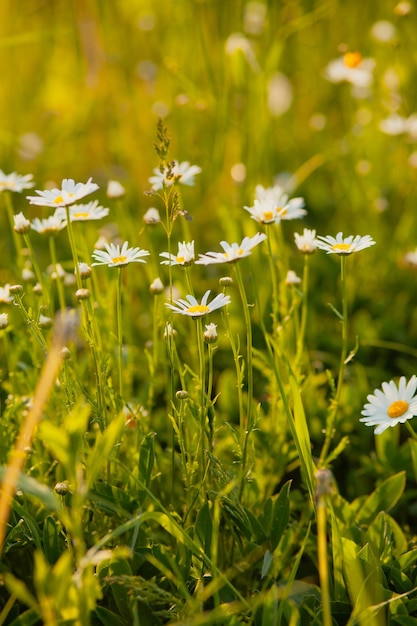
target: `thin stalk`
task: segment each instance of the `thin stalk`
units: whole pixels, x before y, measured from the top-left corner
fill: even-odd
[[[208,407],[211,406],[212,393],[213,387],[213,360],[214,346],[210,343],[207,344],[208,354],[208,371],[207,392],[207,396]],[[213,420],[209,420],[209,431],[210,433],[209,448],[211,452],[213,449],[213,437],[214,427]]]
[[[297,336],[297,341],[295,365],[297,366],[301,358],[304,345],[308,311],[308,295],[309,273],[309,254],[304,254],[304,263],[302,285],[302,291],[303,295],[301,313],[301,318],[300,327]]]
[[[116,300],[117,320],[117,330],[118,352],[118,367],[119,389],[120,396],[123,397],[123,353],[122,320],[122,267],[117,268],[118,273],[117,290]]]
[[[202,477],[205,473],[204,469],[205,467],[205,446],[206,424],[206,417],[207,413],[206,409],[205,392],[205,363],[204,346],[202,324],[201,316],[196,318],[197,336],[197,340],[199,359],[200,390],[200,438],[199,442],[200,448],[200,457]]]
[[[246,343],[247,359],[246,364],[247,376],[247,400],[246,421],[245,430],[241,432],[242,442],[242,476],[239,489],[239,497],[241,497],[244,489],[248,449],[248,443],[249,437],[254,425],[252,421],[253,382],[252,346],[252,328],[248,302],[240,269],[239,264],[235,264],[235,269],[236,277],[243,308],[246,331]]]
[[[55,240],[53,235],[48,238],[49,240],[49,247],[52,264],[54,268],[55,272],[57,289],[58,293],[58,297],[60,308],[62,311],[66,309],[65,300],[65,296],[62,281],[58,271],[58,267],[56,251]]]
[[[74,235],[70,213],[70,208],[67,204],[65,207],[66,211],[67,227],[69,241],[72,255],[75,268],[75,272],[77,285],[77,289],[82,288],[82,282],[79,268],[78,255],[76,247]]]
[[[20,310],[33,335],[43,349],[44,355],[47,352],[45,340],[39,328],[37,323],[30,317],[23,304],[22,300],[21,295],[16,293],[14,296],[14,303]]]
[[[271,237],[267,237],[268,262],[269,262],[271,278],[272,286],[272,321],[273,335],[275,336],[277,329],[278,322],[279,300],[278,290],[277,283],[278,279],[277,276],[276,265],[274,261],[272,250]]]
[[[330,599],[329,571],[328,560],[327,521],[327,504],[326,499],[331,492],[331,472],[326,469],[316,471],[315,475],[316,483],[316,496],[317,544],[318,567],[321,592],[321,600],[323,619],[323,626],[332,626]]]
[[[26,246],[29,251],[30,256],[33,268],[35,272],[36,278],[42,290],[42,295],[49,309],[50,308],[49,295],[48,289],[46,287],[43,275],[40,269],[29,235],[26,232],[23,236]]]
[[[22,248],[21,243],[19,236],[14,229],[14,218],[13,203],[11,197],[11,192],[6,191],[4,194],[6,209],[12,234],[15,250],[17,258],[17,264],[20,269],[22,265],[22,257],[21,252]]]
[[[340,360],[336,393],[333,401],[333,405],[328,417],[326,427],[326,435],[324,444],[320,456],[319,463],[319,467],[324,467],[326,458],[333,436],[334,425],[339,407],[343,383],[348,344],[348,313],[347,292],[346,269],[346,255],[340,255],[341,265],[341,280],[342,302],[342,343]]]

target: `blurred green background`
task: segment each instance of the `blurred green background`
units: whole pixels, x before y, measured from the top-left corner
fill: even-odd
[[[163,117],[172,139],[171,158],[190,161],[203,167],[194,189],[183,189],[183,204],[193,217],[190,230],[200,252],[217,248],[221,238],[230,241],[255,231],[256,225],[241,207],[252,204],[255,185],[290,180],[291,195],[304,195],[308,214],[304,221],[282,224],[293,268],[300,274],[303,265],[292,244],[293,231],[316,227],[319,234],[371,234],[378,244],[349,261],[352,331],[368,342],[391,341],[413,349],[417,334],[415,272],[402,266],[402,256],[417,245],[415,195],[417,156],[414,132],[391,135],[381,132],[380,121],[395,113],[407,118],[416,110],[416,13],[413,3],[370,0],[279,1],[251,2],[240,0],[23,0],[19,2],[3,0],[0,36],[2,83],[0,106],[0,165],[5,172],[32,173],[40,189],[67,176],[84,181],[91,176],[100,184],[103,204],[107,181],[115,177],[127,188],[126,198],[111,213],[123,236],[142,244],[142,215],[156,200],[143,194],[158,159],[153,148],[157,118]],[[326,303],[338,304],[339,265],[321,252],[312,259],[312,313],[310,319],[310,347],[326,351],[338,337],[339,325]],[[356,98],[349,83],[334,84],[325,78],[326,65],[345,51],[357,51],[375,61],[372,86],[367,95]],[[380,376],[415,372],[414,358],[399,350],[363,345],[358,357],[369,366],[370,384],[379,384]],[[23,210],[30,218],[36,214],[23,197],[15,198],[15,210]]]

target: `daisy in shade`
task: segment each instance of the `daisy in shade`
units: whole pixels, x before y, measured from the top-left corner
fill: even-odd
[[[250,255],[253,248],[268,237],[263,233],[258,233],[252,237],[245,237],[240,244],[236,243],[230,244],[224,241],[220,242],[221,247],[223,248],[224,252],[209,252],[203,255],[200,254],[196,264],[201,264],[205,265],[221,263],[228,263],[235,262]]]
[[[35,218],[31,221],[30,228],[40,234],[47,235],[51,235],[56,234],[60,231],[66,227],[66,220],[61,217],[57,217],[55,214],[43,219]]]
[[[398,387],[394,381],[386,382],[382,383],[382,390],[376,389],[373,394],[367,396],[368,403],[364,405],[362,412],[363,417],[358,421],[365,423],[368,426],[376,426],[375,430],[375,434],[380,434],[390,427],[392,427],[399,423],[403,423],[417,415],[417,398],[416,394],[417,384],[417,377],[413,374],[408,383],[404,376],[400,378]]]
[[[169,303],[165,303],[167,307],[171,309],[173,312],[188,316],[195,318],[204,316],[230,303],[230,295],[219,294],[210,302],[207,301],[211,290],[207,290],[202,298],[201,303],[199,303],[195,297],[187,294],[186,299],[175,300],[173,304]]]
[[[109,214],[109,209],[104,207],[100,206],[98,201],[94,200],[86,204],[75,204],[71,206],[69,211],[71,222],[78,221],[82,221],[99,220],[105,217]],[[66,220],[66,209],[63,207],[58,207],[55,212],[56,216]]]
[[[201,168],[196,165],[192,165],[187,161],[179,163],[175,161],[173,167],[167,167],[162,171],[156,167],[153,171],[155,176],[150,177],[149,181],[153,190],[156,191],[163,189],[164,186],[169,186],[175,183],[180,183],[189,186],[193,186],[194,182],[195,176],[201,172]]]
[[[17,173],[13,172],[9,174],[5,174],[0,168],[0,192],[6,190],[16,192],[21,192],[25,189],[33,188],[34,184],[33,179],[33,174],[23,175],[18,175]]]
[[[120,249],[120,245],[112,243],[108,244],[105,244],[105,250],[95,250],[91,256],[96,260],[91,266],[106,265],[109,267],[121,267],[133,262],[146,262],[142,257],[150,255],[148,251],[140,249],[139,247],[129,248],[128,242],[124,242]]]
[[[186,242],[178,243],[178,254],[174,255],[167,252],[160,253],[159,257],[160,256],[166,259],[165,261],[161,261],[161,264],[170,265],[172,266],[175,265],[187,266],[192,264],[195,260],[194,245],[194,241],[191,242],[187,243]]]
[[[367,235],[362,237],[358,235],[354,236],[343,237],[343,232],[338,232],[336,237],[328,236],[318,236],[315,240],[315,245],[329,254],[348,255],[354,252],[360,251],[373,245],[376,243],[371,236]]]
[[[77,183],[72,179],[63,179],[60,189],[54,188],[50,190],[43,190],[45,191],[36,190],[37,196],[27,196],[27,198],[31,204],[49,207],[65,207],[73,204],[82,198],[98,189],[98,185],[92,182],[92,177],[85,183]]]

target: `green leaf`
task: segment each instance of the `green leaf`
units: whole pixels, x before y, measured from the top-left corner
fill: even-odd
[[[47,516],[44,522],[43,529],[43,546],[45,554],[49,563],[52,564],[56,563],[59,557],[61,552],[60,531],[60,527],[55,520],[51,516]]]
[[[92,485],[96,480],[102,468],[104,463],[107,463],[120,436],[124,427],[125,421],[125,414],[122,412],[111,422],[104,432],[98,434],[96,440],[94,447],[89,456],[87,461],[85,474],[87,479],[88,486]]]
[[[195,524],[195,533],[197,538],[203,549],[205,554],[211,559],[211,552],[212,536],[213,528],[211,515],[208,501],[201,508],[197,516]]]
[[[47,486],[37,481],[36,479],[25,474],[20,474],[17,484],[17,489],[21,491],[26,495],[35,497],[41,501],[45,508],[51,511],[56,511],[60,509],[60,504],[54,492]],[[3,480],[6,469],[4,466],[0,468],[0,480]]]
[[[24,583],[24,582],[18,579],[12,574],[6,571],[3,576],[6,587],[11,594],[15,595],[17,599],[23,603],[35,612],[39,609],[38,604],[36,599],[31,593]],[[37,613],[37,614],[39,618],[39,613]]]
[[[107,609],[103,607],[97,607],[94,612],[97,617],[104,626],[126,626],[126,621],[119,616]]]
[[[289,493],[292,480],[290,480],[281,488],[280,492],[273,505],[271,529],[270,538],[272,551],[274,551],[280,541],[283,531],[287,526],[289,521],[290,505]]]
[[[97,567],[97,576],[101,584],[106,583],[106,579],[110,579],[109,583],[112,594],[121,615],[129,621],[132,617],[130,607],[130,603],[127,589],[121,584],[112,580],[113,577],[126,576],[132,577],[131,567],[126,559],[111,558],[111,559],[101,561]]]
[[[26,611],[10,623],[9,626],[34,626],[39,624],[39,615],[34,609],[30,609]]]
[[[141,443],[139,457],[139,478],[149,489],[155,456],[154,449],[154,438],[157,433],[150,432],[146,436]],[[146,496],[146,491],[141,490],[139,493],[139,497],[142,503]]]
[[[386,479],[367,499],[358,512],[357,519],[357,523],[370,524],[380,511],[388,511],[392,509],[399,500],[405,488],[406,476],[404,470]]]

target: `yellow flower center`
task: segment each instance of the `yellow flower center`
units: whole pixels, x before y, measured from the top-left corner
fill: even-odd
[[[236,253],[232,255],[232,259],[235,256],[241,256],[243,253],[244,252],[242,248],[239,248],[236,252]],[[228,253],[226,252],[225,251],[224,255],[226,259],[229,259],[230,257]]]
[[[362,60],[362,55],[358,52],[349,52],[344,55],[343,60],[346,67],[351,68],[355,68],[359,66],[361,64]]]
[[[119,263],[124,263],[127,259],[127,257],[125,256],[121,256],[117,257],[112,257],[112,259],[111,259],[114,264]]]
[[[409,406],[408,403],[402,400],[399,400],[392,402],[388,408],[387,414],[388,413],[389,418],[397,418],[402,416],[407,411]]]
[[[265,221],[268,221],[273,219],[273,212],[271,211],[266,211],[263,213],[263,217]]]
[[[54,203],[56,204],[60,204],[64,202],[63,197],[60,195],[59,195],[54,198]]]
[[[73,217],[76,218],[85,218],[89,217],[90,214],[87,212],[75,212],[77,213],[73,213]]]
[[[345,243],[337,243],[333,245],[332,244],[332,249],[336,251],[347,252],[350,250],[351,246],[351,244]]]
[[[177,256],[176,258],[176,262],[180,264],[184,263],[185,258],[182,256]]]
[[[283,216],[287,215],[288,212],[287,209],[286,209],[282,207],[277,207],[276,211],[280,217]]]
[[[207,305],[203,305],[199,304],[197,305],[193,305],[188,308],[188,312],[192,314],[195,313],[208,313],[210,310],[208,306]]]

